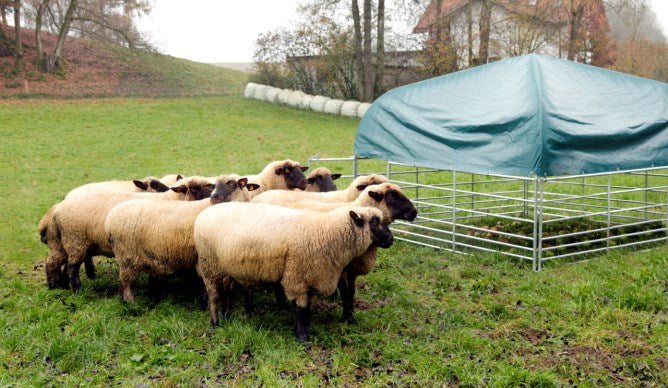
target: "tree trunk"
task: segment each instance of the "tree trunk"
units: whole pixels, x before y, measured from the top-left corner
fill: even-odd
[[[364,0],[363,19],[363,30],[364,35],[363,56],[364,80],[364,94],[362,100],[365,101],[369,101],[372,99],[374,86],[373,74],[371,45],[372,41],[371,28],[371,0]]]
[[[357,98],[361,100],[363,99],[364,87],[363,89],[364,81],[364,74],[362,52],[362,40],[363,40],[361,28],[360,15],[359,8],[357,0],[352,0],[352,11],[354,27],[354,46],[355,54],[354,54],[356,86],[357,92]]]
[[[42,18],[43,13],[48,0],[41,0],[36,10],[35,19],[35,35],[37,55],[37,64],[40,69],[44,71],[48,71],[45,62],[45,55],[41,38]]]
[[[15,58],[14,71],[18,73],[23,70],[24,66],[22,45],[21,36],[21,26],[20,11],[21,5],[20,0],[13,0],[14,13],[15,35]]]
[[[76,0],[71,0],[66,12],[63,20],[63,24],[59,33],[57,42],[54,51],[55,69],[62,69],[64,62],[62,56],[62,51],[65,39],[69,31],[70,26],[73,16],[75,8],[76,9],[78,1]]]
[[[7,36],[4,31],[4,30],[1,25],[0,28],[0,57],[13,56],[14,54],[13,45],[11,41]]]
[[[570,19],[570,29],[568,47],[567,60],[575,60],[575,55],[578,50],[578,46],[579,30],[583,12],[584,10],[584,4],[572,5],[575,3],[571,2]]]
[[[383,88],[383,80],[385,63],[384,32],[385,0],[378,0],[377,21],[377,43],[376,52],[375,73],[374,98],[376,98],[382,94]]]
[[[489,41],[491,20],[492,8],[493,4],[491,0],[484,0],[482,7],[482,10],[480,22],[480,43],[477,64],[483,64],[487,63],[488,59],[489,51]]]
[[[468,54],[468,63],[469,67],[474,66],[475,60],[473,56],[473,1],[469,1],[467,7],[467,32]]]

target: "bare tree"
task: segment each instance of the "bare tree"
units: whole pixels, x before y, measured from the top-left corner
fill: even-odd
[[[22,46],[21,31],[21,4],[20,0],[13,0],[14,16],[15,43],[15,58],[14,71],[19,72],[23,70],[24,66],[23,50]]]
[[[492,8],[493,4],[492,0],[484,0],[482,7],[480,22],[480,40],[478,56],[477,60],[477,64],[483,64],[488,62],[489,52],[489,42],[491,22],[492,12]]]
[[[377,28],[376,39],[377,43],[376,48],[376,55],[374,67],[375,78],[374,79],[374,98],[380,96],[383,91],[383,82],[385,63],[385,0],[378,0],[377,15]]]

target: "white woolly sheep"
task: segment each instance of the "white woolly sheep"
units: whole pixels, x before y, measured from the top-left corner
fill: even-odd
[[[342,174],[332,174],[330,170],[324,167],[318,167],[309,174],[306,178],[307,182],[307,188],[303,191],[310,192],[325,192],[334,191],[337,189],[334,181],[340,178]]]
[[[358,206],[375,207],[382,211],[384,223],[390,224],[397,219],[412,221],[417,217],[417,209],[401,190],[399,186],[387,182],[381,184],[368,186],[355,201],[350,203],[322,202],[311,200],[280,200],[280,203],[273,203],[285,207],[323,212],[330,211],[338,207],[351,205]],[[342,319],[348,323],[353,322],[355,285],[356,279],[359,275],[365,275],[371,272],[375,266],[377,249],[373,247],[359,257],[354,258],[344,269],[339,282],[339,286],[343,307]],[[248,292],[246,306],[252,306],[252,293]],[[277,300],[280,305],[284,303],[277,292]],[[271,204],[272,202],[263,202]]]
[[[247,175],[248,183],[258,184],[260,189],[250,192],[251,199],[263,192],[280,189],[285,190],[291,190],[297,188],[303,190],[307,187],[306,179],[303,173],[309,167],[303,166],[296,162],[291,160],[283,160],[269,163],[258,175]],[[214,190],[212,196],[216,196],[217,192]]]
[[[350,100],[346,101],[341,105],[340,114],[344,116],[351,117],[357,117],[357,113],[360,103],[361,102]]]
[[[324,112],[324,107],[326,103],[330,98],[325,96],[317,95],[315,96],[314,96],[310,103],[309,108],[313,111],[321,113]]]
[[[160,178],[150,176],[140,180],[124,181],[118,180],[89,183],[72,189],[65,198],[85,192],[117,192],[121,193],[144,192],[163,192],[169,190],[169,187],[183,177],[179,174],[170,174]],[[152,186],[150,182],[154,182]]]
[[[327,113],[335,115],[339,115],[341,112],[341,107],[344,101],[343,100],[335,99],[331,99],[326,102],[324,108],[324,112]]]
[[[49,288],[54,288],[58,286],[67,287],[67,276],[59,270],[60,265],[67,260],[63,256],[63,250],[60,242],[58,232],[53,217],[56,204],[47,211],[38,224],[38,230],[41,240],[50,249],[46,261],[47,284]],[[116,192],[123,193],[146,192],[163,192],[170,189],[168,187],[183,177],[178,174],[170,174],[159,179],[154,177],[148,177],[141,180],[127,181],[110,181],[90,183],[78,187],[70,191],[66,196],[66,198],[78,195],[82,193],[99,192]],[[91,258],[88,258],[84,261],[87,277],[91,279],[95,277],[95,268]]]
[[[392,244],[393,239],[389,229],[381,221],[382,214],[378,209],[353,207],[341,208],[325,213],[284,208],[270,205],[229,203],[224,205],[210,207],[201,212],[195,223],[194,232],[195,243],[199,257],[197,269],[204,282],[209,298],[211,325],[218,325],[219,289],[223,284],[223,315],[227,317],[229,310],[229,278],[224,282],[228,275],[244,286],[251,287],[264,283],[281,283],[288,300],[294,301],[297,311],[295,331],[298,340],[305,341],[308,337],[307,330],[311,291],[316,291],[328,295],[335,291],[341,270],[353,257],[358,257],[373,244],[386,248]]]
[[[116,205],[129,199],[142,198],[150,198],[170,200],[196,200],[209,197],[214,187],[210,179],[201,177],[189,177],[178,181],[169,191],[161,193],[83,193],[66,199],[57,205],[53,212],[53,221],[57,227],[64,256],[67,257],[67,270],[69,279],[74,292],[78,292],[81,286],[79,275],[79,267],[87,257],[91,258],[96,255],[104,255],[109,257],[113,255],[104,224],[108,212]],[[47,264],[47,269],[55,266]]]
[[[357,116],[360,118],[364,118],[363,117],[371,106],[371,104],[369,103],[361,103],[358,108],[357,112]]]
[[[120,287],[121,295],[126,302],[134,302],[132,286],[142,271],[152,276],[164,277],[180,272],[194,269],[197,258],[193,237],[193,227],[196,218],[201,211],[214,204],[213,198],[193,201],[167,201],[147,199],[133,199],[120,203],[108,212],[104,226],[108,234],[114,256],[119,268]],[[222,202],[236,201],[248,202],[250,195],[246,187],[247,179],[232,174],[216,177],[216,186],[221,188]],[[251,185],[251,189],[256,189],[257,185]]]
[[[385,176],[378,174],[370,174],[372,175],[361,176],[355,179],[346,189],[321,193],[297,191],[275,190],[256,195],[251,202],[258,203],[268,203],[277,205],[281,205],[283,201],[290,202],[297,200],[311,200],[323,202],[353,202],[365,188],[371,185],[387,182],[388,180]]]
[[[258,84],[252,83],[247,83],[247,84],[244,91],[244,97],[247,98],[254,98],[255,96],[255,89],[257,85]]]

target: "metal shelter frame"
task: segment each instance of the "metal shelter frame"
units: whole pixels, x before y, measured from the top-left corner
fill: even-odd
[[[415,222],[395,221],[391,227],[396,239],[427,247],[463,253],[478,251],[493,252],[531,262],[534,270],[538,272],[546,261],[562,258],[581,258],[585,255],[621,248],[668,242],[668,166],[612,172],[551,177],[530,176],[526,177],[495,174],[480,174],[440,170],[388,161],[384,162],[355,156],[339,158],[322,158],[317,155],[309,158],[308,165],[352,164],[352,174],[342,176],[353,179],[361,174],[380,173],[386,175],[393,183],[398,184],[419,210]],[[379,171],[385,162],[385,171]]]

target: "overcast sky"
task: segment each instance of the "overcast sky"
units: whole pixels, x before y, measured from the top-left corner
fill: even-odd
[[[150,33],[153,41],[163,53],[196,61],[209,63],[214,62],[251,62],[255,40],[259,34],[279,27],[288,27],[296,16],[297,0],[259,0],[229,1],[211,0],[167,1],[153,1],[153,9],[150,15],[141,20],[140,29]],[[668,35],[668,0],[650,0],[665,34]]]

